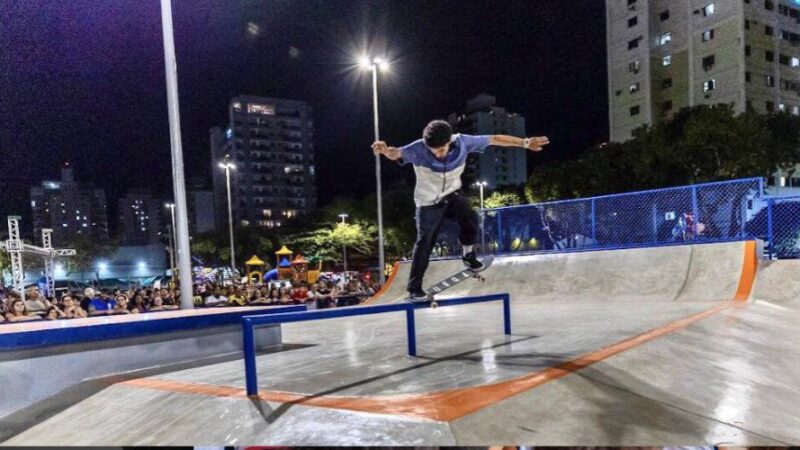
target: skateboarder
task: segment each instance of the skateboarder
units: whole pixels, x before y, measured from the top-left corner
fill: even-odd
[[[415,198],[417,236],[413,252],[411,271],[407,287],[411,301],[423,299],[427,296],[422,289],[423,277],[428,266],[431,251],[444,218],[455,220],[459,227],[459,241],[463,247],[462,261],[470,270],[479,271],[483,265],[476,257],[474,246],[477,242],[479,223],[477,214],[460,190],[462,186],[461,177],[469,153],[482,153],[488,146],[517,147],[539,152],[550,140],[546,137],[520,138],[506,135],[476,136],[461,134],[454,134],[449,123],[441,120],[433,120],[423,130],[423,138],[400,148],[391,147],[382,141],[375,142],[372,147],[374,153],[383,155],[392,160],[398,160],[403,164],[413,164],[416,176]]]

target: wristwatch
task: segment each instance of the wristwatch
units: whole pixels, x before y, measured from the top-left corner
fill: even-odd
[[[528,149],[530,148],[530,145],[532,141],[531,138],[524,138],[523,141],[523,148]]]

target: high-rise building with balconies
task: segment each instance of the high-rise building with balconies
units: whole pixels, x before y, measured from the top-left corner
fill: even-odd
[[[229,124],[226,128],[216,127],[210,131],[214,196],[218,226],[227,227],[228,217],[227,192],[225,170],[217,166],[227,158],[236,165],[236,169],[231,171],[231,192],[234,220],[237,226],[260,226],[270,228],[281,226],[285,221],[316,207],[317,199],[315,180],[312,109],[304,102],[282,99],[248,96],[238,96],[229,103]]]

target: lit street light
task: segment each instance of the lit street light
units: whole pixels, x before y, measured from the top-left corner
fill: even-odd
[[[376,191],[377,197],[379,244],[378,243],[379,258],[378,265],[379,281],[381,285],[385,285],[385,278],[384,269],[385,265],[383,220],[382,207],[381,165],[380,159],[380,155],[375,155],[375,166],[377,185]],[[362,68],[371,70],[372,74],[373,96],[374,124],[374,135],[375,141],[379,141],[378,87],[377,89],[377,76],[379,67],[383,71],[388,71],[388,63],[384,60],[380,58],[374,58],[364,55],[359,58],[359,64]]]
[[[343,245],[343,263],[344,279],[346,283],[347,281],[347,262],[346,245]],[[349,217],[347,213],[342,213],[338,215],[342,220],[341,224],[346,224],[346,218]]]
[[[480,191],[480,207],[481,211],[480,215],[481,221],[480,225],[481,231],[481,250],[485,253],[485,232],[484,221],[485,217],[484,204],[484,187],[488,186],[488,183],[485,181],[479,181],[474,184],[479,187]]]
[[[232,163],[227,161],[218,164],[219,167],[225,170],[226,176],[227,195],[228,205],[229,232],[230,242],[231,264],[231,268],[234,273],[236,269],[235,261],[234,238],[231,193],[230,174],[231,170],[236,170],[236,165]]]

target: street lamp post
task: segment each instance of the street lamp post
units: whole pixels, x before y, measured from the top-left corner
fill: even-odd
[[[170,209],[171,217],[171,223],[170,244],[171,249],[170,262],[170,269],[172,273],[172,277],[173,285],[175,284],[175,275],[176,269],[175,264],[175,260],[177,253],[175,246],[176,239],[175,238],[176,224],[175,207],[175,203],[168,203],[164,205]]]
[[[481,250],[485,253],[485,229],[484,192],[484,188],[489,184],[485,181],[481,181],[474,183],[479,187],[480,193],[480,206],[481,212],[480,216],[481,240]]]
[[[347,262],[346,245],[343,244],[343,265],[344,277],[344,281],[347,282]],[[346,224],[346,218],[349,217],[347,213],[342,213],[338,215],[342,220],[342,224]]]
[[[385,285],[385,278],[384,269],[385,265],[384,242],[383,216],[382,211],[382,192],[380,155],[375,155],[375,166],[377,185],[377,197],[379,244],[378,249],[379,255],[379,259],[378,263],[379,267],[379,281],[381,285]],[[379,141],[379,127],[378,96],[377,79],[378,69],[384,70],[388,70],[388,65],[384,60],[377,58],[362,57],[359,62],[363,69],[370,69],[372,73],[373,99],[374,125],[374,137],[375,141]]]
[[[168,106],[168,113],[170,129],[171,159],[174,197],[177,211],[177,228],[175,237],[177,244],[178,269],[181,292],[180,305],[182,309],[192,309],[194,305],[188,225],[188,217],[183,166],[177,73],[177,66],[174,41],[171,5],[171,0],[161,0],[162,31],[165,57],[165,70]]]
[[[234,236],[233,225],[232,206],[231,193],[230,172],[236,168],[235,164],[227,161],[219,164],[219,167],[224,168],[226,175],[227,196],[228,206],[229,232],[230,243],[231,263],[232,272],[235,272],[236,268],[235,261]]]

